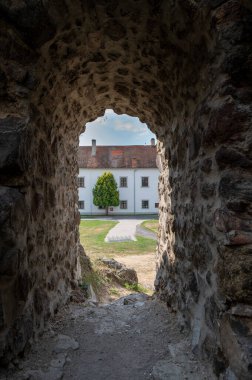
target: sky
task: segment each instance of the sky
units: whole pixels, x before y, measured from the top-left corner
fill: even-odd
[[[148,128],[146,124],[140,122],[139,118],[129,116],[125,114],[121,115],[117,115],[112,109],[107,109],[103,117],[99,117],[94,121],[86,124],[86,129],[84,133],[80,135],[80,139],[79,146],[91,145],[91,140],[96,138],[96,144],[99,145],[149,145],[151,138],[157,138]]]

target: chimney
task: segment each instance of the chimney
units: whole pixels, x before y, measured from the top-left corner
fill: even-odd
[[[151,138],[151,146],[154,146],[155,148],[155,139],[153,138]]]
[[[96,156],[96,140],[94,139],[92,139],[92,156]]]

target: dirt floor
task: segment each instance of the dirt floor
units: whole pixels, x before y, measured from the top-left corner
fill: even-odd
[[[191,339],[189,332],[182,332],[176,315],[167,309],[166,305],[153,297],[140,293],[128,294],[133,292],[118,284],[109,282],[98,304],[96,297],[79,304],[72,303],[63,309],[49,322],[47,331],[33,343],[31,349],[26,352],[23,358],[16,359],[12,362],[7,370],[0,370],[0,380],[146,380],[216,380],[208,362],[202,362],[192,354],[190,343]],[[127,266],[136,270],[139,284],[152,294],[155,275],[155,253],[148,254],[121,256],[114,256],[115,260]]]
[[[117,256],[114,257],[115,260],[125,265],[129,268],[133,268],[136,270],[139,284],[143,286],[145,288],[152,291],[154,290],[154,283],[156,271],[155,256],[154,252],[153,254],[139,255]]]
[[[190,340],[190,335],[181,332],[178,324],[176,315],[170,312],[164,304],[143,294],[133,294],[106,305],[71,304],[60,312],[50,323],[48,330],[32,347],[31,351],[22,359],[14,361],[7,372],[1,374],[0,379],[11,380],[140,380],[146,379],[163,380],[212,380],[216,379],[211,370],[209,363],[200,361],[191,353]]]

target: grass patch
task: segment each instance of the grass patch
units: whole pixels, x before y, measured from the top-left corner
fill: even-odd
[[[156,248],[156,242],[153,240],[139,236],[137,236],[137,241],[105,243],[104,239],[111,228],[115,226],[118,223],[114,221],[88,220],[82,220],[80,224],[80,240],[85,249],[86,253],[90,258],[92,262],[96,261],[100,258],[105,257],[112,258],[119,255],[125,256],[126,255],[137,255],[150,253],[154,253]]]
[[[97,295],[99,299],[101,294],[102,296],[103,290],[109,283],[109,281],[107,277],[105,277],[101,270],[97,267],[93,265],[93,270],[83,275],[82,280],[82,282],[80,286],[83,290],[87,290],[88,289],[88,285],[92,285],[92,287],[96,295]]]
[[[159,221],[157,220],[149,220],[142,222],[141,226],[148,230],[149,230],[157,234],[158,233],[158,229]]]
[[[149,293],[150,291],[150,290],[137,283],[133,284],[131,284],[125,283],[124,286],[126,289],[137,292],[144,293]]]
[[[80,235],[80,241],[84,248],[86,254],[89,258],[92,264],[92,270],[88,267],[84,255],[81,259],[82,273],[83,277],[81,286],[85,291],[90,283],[99,300],[102,300],[109,297],[117,297],[125,295],[125,291],[134,292],[141,292],[151,294],[150,290],[145,288],[139,284],[132,285],[126,284],[120,288],[112,279],[107,276],[106,271],[107,267],[98,260],[104,257],[111,258],[117,256],[140,255],[149,253],[154,255],[156,247],[156,241],[141,236],[137,236],[137,241],[106,243],[104,240],[109,230],[115,226],[119,222],[108,220],[82,220],[79,227]]]
[[[116,296],[120,296],[120,291],[115,287],[111,287],[109,290],[110,294]]]

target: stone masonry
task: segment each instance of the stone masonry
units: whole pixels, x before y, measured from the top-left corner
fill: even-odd
[[[252,206],[251,61],[252,8],[250,0],[124,0],[53,0],[0,0],[0,287],[0,356],[3,364],[22,351],[33,336],[43,330],[44,323],[68,298],[70,292],[77,284],[79,277],[79,257],[82,253],[78,233],[77,157],[78,139],[86,123],[102,115],[106,108],[140,117],[158,137],[159,167],[161,171],[159,189],[161,199],[156,290],[159,297],[178,313],[182,325],[192,329],[194,353],[211,356],[216,373],[221,376],[227,368],[240,379],[250,379],[252,368],[250,345],[252,308]]]

